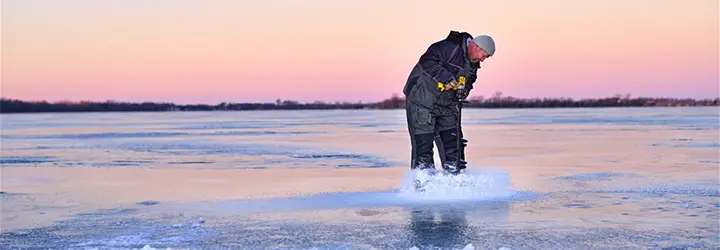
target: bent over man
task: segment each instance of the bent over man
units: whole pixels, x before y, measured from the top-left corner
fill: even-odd
[[[432,43],[421,56],[411,72],[404,87],[403,92],[406,97],[406,114],[412,149],[411,169],[435,168],[433,156],[433,142],[437,144],[443,169],[451,173],[457,173],[465,167],[464,147],[458,148],[456,143],[457,137],[464,138],[456,133],[458,120],[457,103],[466,99],[476,80],[476,74],[481,62],[494,55],[495,49],[495,42],[490,36],[484,35],[473,37],[467,32],[451,31],[445,39]],[[461,166],[455,166],[457,150],[461,150]]]

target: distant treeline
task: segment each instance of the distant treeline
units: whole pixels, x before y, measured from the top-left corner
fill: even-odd
[[[40,101],[28,101],[6,98],[0,99],[0,113],[66,112],[87,112],[172,111],[206,111],[229,110],[237,111],[242,110],[297,110],[348,109],[400,109],[405,107],[405,99],[395,93],[392,97],[379,102],[363,103],[338,102],[328,103],[318,101],[311,103],[301,103],[297,101],[279,99],[272,103],[236,103],[224,102],[214,105],[200,104],[184,105],[169,103],[147,102],[138,103],[109,101],[101,102],[81,101],[77,102],[67,101],[54,102]],[[720,98],[699,100],[688,98],[681,99],[675,98],[661,98],[639,97],[632,98],[628,95],[618,95],[611,97],[575,100],[571,98],[534,98],[526,99],[503,96],[501,92],[497,92],[492,97],[486,98],[482,96],[470,98],[465,106],[469,108],[558,108],[581,107],[641,107],[664,106],[719,106]]]

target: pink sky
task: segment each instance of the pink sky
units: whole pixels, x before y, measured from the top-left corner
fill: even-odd
[[[493,35],[497,44],[497,55],[484,63],[471,96],[488,96],[497,91],[517,97],[602,97],[628,93],[635,96],[714,98],[719,96],[718,0],[680,1],[676,0],[538,1],[448,1],[443,4],[428,0],[405,1],[321,0],[294,1],[178,0],[131,1],[123,0],[84,1],[76,0],[2,0],[2,96],[27,100],[168,101],[180,103],[271,102],[278,98],[302,101],[379,101],[401,92],[408,73],[429,44],[445,37],[450,29]]]

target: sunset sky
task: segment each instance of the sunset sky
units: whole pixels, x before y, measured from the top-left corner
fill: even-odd
[[[517,97],[602,97],[628,93],[635,96],[714,98],[719,96],[718,0],[567,0],[464,1],[396,0],[257,0],[2,0],[2,96],[26,100],[167,101],[179,103],[274,102],[276,98],[302,101],[379,101],[402,91],[407,75],[429,44],[445,37],[450,30],[467,31],[474,35],[489,34],[496,40],[497,54],[483,63],[473,96],[488,96],[497,91]]]

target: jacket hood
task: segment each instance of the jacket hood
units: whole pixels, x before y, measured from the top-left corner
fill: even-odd
[[[473,36],[467,32],[463,32],[451,30],[447,37],[446,36],[446,40],[450,42],[458,45],[461,46],[462,50],[463,51],[465,55],[465,59],[475,67],[479,67],[479,63],[473,63],[469,61],[467,50],[468,49],[466,41],[473,38]]]
[[[446,39],[447,40],[455,44],[461,45],[465,45],[465,41],[472,38],[472,35],[466,32],[463,32],[451,30]]]

